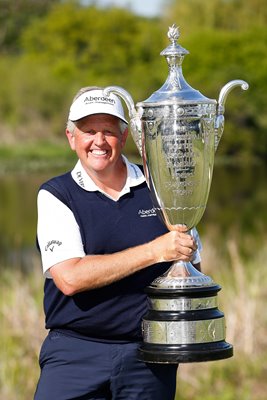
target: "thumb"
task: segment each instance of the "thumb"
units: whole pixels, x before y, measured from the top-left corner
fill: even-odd
[[[188,227],[184,224],[175,224],[177,225],[172,225],[173,229],[173,230],[184,233],[188,232]]]

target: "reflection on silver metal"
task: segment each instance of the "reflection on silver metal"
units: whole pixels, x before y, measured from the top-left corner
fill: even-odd
[[[199,223],[205,210],[211,185],[215,153],[224,130],[224,107],[227,96],[234,87],[239,86],[244,90],[248,89],[248,84],[242,80],[232,80],[221,89],[218,101],[206,97],[187,83],[183,76],[182,67],[183,59],[189,52],[177,43],[180,33],[174,24],[167,33],[170,43],[160,54],[166,58],[169,74],[163,86],[144,101],[137,103],[136,108],[130,95],[123,87],[111,86],[104,89],[104,96],[112,92],[124,99],[129,111],[131,133],[143,160],[144,172],[154,206],[159,217],[170,231],[177,229],[177,225],[185,225],[188,232]],[[146,362],[173,363],[214,360],[231,357],[233,353],[232,346],[224,341],[225,333],[223,314],[218,310],[215,295],[221,289],[211,278],[200,272],[190,263],[175,261],[169,270],[163,275],[155,279],[146,290],[150,298],[152,307],[143,320],[144,342],[140,348],[140,359]],[[182,309],[188,307],[187,311]]]
[[[164,311],[182,311],[203,310],[208,309],[217,308],[218,304],[217,303],[217,296],[212,297],[194,298],[185,298],[181,297],[175,298],[151,298],[150,300],[151,306],[153,310]]]
[[[225,330],[224,317],[221,318],[208,320],[188,321],[151,321],[143,320],[143,338],[145,342],[153,344],[168,344],[173,345],[192,344],[196,344],[221,341],[225,339]]]
[[[184,78],[182,70],[182,63],[184,58],[189,52],[177,43],[180,33],[178,28],[174,25],[169,28],[168,35],[170,42],[169,46],[160,53],[165,57],[168,65],[169,74],[163,86],[144,101],[137,103],[137,111],[129,93],[123,88],[116,86],[111,86],[104,89],[104,94],[107,95],[112,92],[122,97],[128,107],[132,136],[143,159],[144,171],[154,204],[159,216],[164,222],[169,230],[174,230],[178,224],[186,225],[189,230],[198,224],[206,208],[212,177],[214,161],[214,155],[223,132],[224,122],[224,105],[228,94],[234,87],[239,86],[245,91],[249,86],[244,80],[236,80],[228,82],[221,90],[218,103],[215,99],[210,99],[191,87]],[[170,272],[152,283],[152,287],[171,288],[198,287],[214,285],[212,279],[194,271],[193,267],[189,263],[175,262]]]
[[[164,274],[155,279],[150,285],[150,286],[154,288],[165,289],[182,289],[189,288],[208,287],[212,287],[214,284],[212,278],[202,273],[195,269],[191,263],[181,262],[178,261],[173,263],[170,269]]]

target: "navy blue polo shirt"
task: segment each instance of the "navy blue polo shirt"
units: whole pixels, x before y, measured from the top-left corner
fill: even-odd
[[[155,278],[165,272],[169,267],[171,263],[160,263],[146,268],[107,286],[78,293],[72,296],[66,296],[57,288],[52,279],[46,279],[44,302],[47,329],[63,329],[75,336],[87,338],[91,340],[123,342],[141,340],[141,321],[148,308],[148,300],[144,290]],[[125,193],[119,200],[114,201],[98,191],[91,192],[78,185],[74,180],[70,172],[47,181],[41,188],[51,193],[71,210],[79,226],[83,243],[85,254],[111,254],[135,246],[146,243],[167,232],[166,228],[157,216],[152,204],[148,188],[145,182],[137,186],[131,187],[130,193]]]

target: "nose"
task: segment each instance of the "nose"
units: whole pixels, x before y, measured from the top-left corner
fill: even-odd
[[[99,146],[105,142],[105,136],[103,132],[99,131],[95,133],[94,138],[94,143]]]

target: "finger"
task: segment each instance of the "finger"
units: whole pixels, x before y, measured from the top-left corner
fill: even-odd
[[[184,224],[176,224],[178,225],[173,225],[173,230],[183,233],[186,233],[188,230],[187,226]]]
[[[182,257],[184,257],[188,259],[192,256],[193,252],[192,249],[186,246],[179,245],[176,249],[176,252],[177,256]]]
[[[184,249],[184,252],[185,256],[192,258],[194,254],[194,250],[190,248],[188,248],[188,247]]]
[[[197,248],[197,245],[195,241],[191,236],[187,234],[179,233],[176,239],[177,240],[177,244],[180,244],[181,246],[190,248],[194,250],[198,249]]]
[[[190,262],[191,261],[191,257],[184,255],[180,255],[179,260],[186,262]]]

